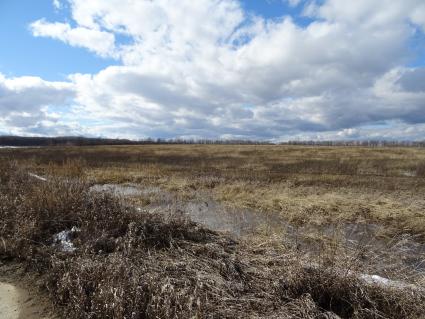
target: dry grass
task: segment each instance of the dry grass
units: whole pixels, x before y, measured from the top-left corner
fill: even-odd
[[[1,187],[0,225],[2,246],[0,252],[3,258],[13,258],[25,263],[28,269],[42,274],[45,287],[58,307],[68,318],[327,318],[331,316],[345,318],[421,318],[424,314],[422,307],[424,296],[420,291],[397,290],[365,284],[352,273],[340,273],[338,264],[348,260],[346,256],[329,255],[326,264],[310,267],[299,257],[276,241],[266,244],[253,241],[238,243],[224,236],[201,227],[177,215],[164,216],[140,212],[109,195],[90,192],[88,185],[81,178],[72,174],[72,178],[50,178],[47,182],[31,180],[24,168],[3,162],[0,173]],[[79,228],[72,239],[76,251],[64,252],[53,241],[54,234],[73,227]],[[355,259],[349,263],[355,269]]]
[[[217,200],[236,207],[245,207],[268,212],[279,213],[291,222],[303,224],[307,222],[318,224],[340,221],[348,222],[363,221],[388,225],[389,234],[407,232],[425,236],[425,201],[422,194],[425,190],[424,168],[425,150],[417,148],[306,147],[300,146],[252,146],[212,145],[147,145],[126,147],[98,147],[4,150],[0,154],[0,158],[11,158],[38,171],[59,175],[68,174],[72,167],[66,167],[67,160],[74,165],[75,175],[83,168],[91,183],[120,183],[131,182],[146,186],[157,186],[179,194],[183,197],[191,197],[194,191],[204,191],[210,194]]]
[[[337,224],[349,221],[382,224],[388,234],[400,232],[423,235],[425,228],[422,192],[425,182],[419,173],[425,154],[421,149],[383,149],[256,146],[150,146],[136,147],[65,148],[0,151],[0,254],[2,258],[15,259],[27,265],[28,270],[42,273],[43,283],[61,313],[71,318],[424,318],[424,292],[416,288],[398,288],[368,284],[358,276],[369,271],[364,264],[365,246],[347,251],[340,242],[322,235],[310,238],[318,247],[318,254],[303,255],[296,246],[287,245],[285,235],[266,231],[239,242],[189,221],[179,212],[153,214],[142,211],[111,195],[89,191],[91,184],[109,182],[132,182],[147,186],[157,186],[170,191],[179,199],[191,198],[195,193],[204,192],[232,206],[254,208],[265,212],[276,212],[293,223],[304,226]],[[65,252],[54,241],[55,234],[75,227],[78,231],[71,235],[75,251]],[[44,175],[49,179],[45,182],[30,177],[28,171]],[[417,176],[405,176],[407,172],[415,171]],[[143,197],[146,206],[152,199]]]

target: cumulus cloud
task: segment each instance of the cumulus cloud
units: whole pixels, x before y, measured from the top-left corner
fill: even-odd
[[[337,131],[304,132],[293,134],[282,135],[272,140],[277,142],[282,141],[292,141],[296,140],[301,141],[309,140],[323,141],[338,140],[336,141],[359,140],[378,140],[401,141],[416,141],[423,140],[425,133],[425,124],[417,124],[413,125],[404,123],[399,121],[393,121],[384,124],[355,128],[345,129]]]
[[[70,76],[70,84],[75,88],[74,111],[85,119],[107,123],[95,130],[104,135],[121,130],[123,136],[151,136],[172,137],[176,136],[237,137],[276,139],[291,136],[333,136],[337,138],[371,136],[375,124],[392,123],[398,127],[425,123],[424,67],[406,67],[412,54],[409,44],[414,34],[425,30],[425,8],[422,0],[384,0],[380,1],[360,0],[347,3],[338,0],[314,1],[289,1],[289,5],[305,7],[302,11],[312,21],[307,25],[298,25],[294,17],[286,16],[272,20],[246,13],[239,1],[235,0],[159,0],[155,1],[107,0],[69,0],[73,26],[69,23],[38,20],[30,25],[34,35],[54,38],[75,46],[83,47],[99,55],[117,58],[118,65],[108,67],[97,74],[75,74]],[[396,129],[404,134],[419,137],[405,129]],[[123,37],[129,40],[124,42],[116,40]]]
[[[82,27],[77,27],[73,28],[67,23],[62,23],[58,22],[52,23],[47,22],[42,19],[31,23],[30,28],[34,36],[39,37],[50,37],[54,39],[60,40],[72,46],[74,46],[86,48],[95,53],[101,56],[114,56],[115,44],[115,39],[114,35],[108,32]]]
[[[49,111],[49,107],[66,105],[71,98],[75,97],[72,83],[58,82],[49,82],[37,77],[23,77],[7,78],[0,73],[0,126],[3,131],[8,131],[14,134],[26,134],[42,126],[47,127],[52,127],[52,132],[57,130],[58,119],[56,115]]]

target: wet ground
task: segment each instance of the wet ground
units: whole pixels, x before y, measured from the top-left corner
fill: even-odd
[[[365,282],[376,284],[383,284],[390,287],[408,287],[412,278],[416,283],[421,282],[425,284],[425,244],[420,240],[409,234],[399,234],[391,238],[382,236],[384,226],[376,224],[358,223],[349,223],[322,226],[308,225],[295,226],[288,223],[283,217],[276,213],[266,213],[252,210],[226,206],[212,199],[208,194],[196,192],[188,199],[180,199],[177,195],[152,186],[143,187],[139,185],[131,184],[118,185],[114,184],[93,185],[91,190],[95,192],[108,192],[120,197],[125,201],[134,203],[138,209],[152,213],[171,214],[181,214],[213,230],[224,232],[235,237],[241,237],[259,234],[266,236],[270,234],[279,234],[283,243],[307,255],[318,254],[325,244],[336,242],[347,251],[351,251],[366,265],[370,272],[359,275]],[[23,289],[24,284],[8,275],[9,270],[0,269],[0,318],[19,319],[49,319],[53,318],[40,300],[40,296],[33,293],[31,289]],[[58,237],[60,243],[64,241]],[[397,279],[395,281],[386,278]],[[415,290],[419,286],[413,286]]]
[[[152,186],[143,187],[135,184],[109,184],[92,186],[92,190],[109,192],[121,197],[125,200],[142,198],[144,205],[139,206],[139,209],[153,213],[172,214],[180,213],[188,217],[193,221],[201,224],[215,231],[225,232],[232,236],[239,237],[248,236],[254,234],[279,234],[285,244],[307,255],[320,254],[324,246],[338,244],[338,249],[343,249],[349,254],[355,255],[368,269],[372,269],[374,274],[396,278],[410,278],[425,277],[425,244],[415,237],[408,234],[397,234],[390,238],[383,236],[385,226],[376,224],[360,223],[346,223],[335,225],[290,225],[279,213],[266,213],[257,211],[226,206],[214,200],[207,194],[194,191],[190,199],[183,200],[174,194]]]
[[[203,225],[212,230],[224,232],[237,237],[249,235],[260,230],[272,227],[273,229],[282,231],[292,229],[284,221],[284,220],[275,214],[266,214],[257,212],[253,210],[228,207],[210,198],[206,194],[194,193],[192,198],[188,200],[178,199],[174,194],[162,190],[158,187],[146,187],[142,188],[136,185],[130,184],[118,185],[116,184],[92,185],[92,191],[108,192],[121,197],[126,198],[149,197],[149,204],[139,207],[139,209],[153,213],[173,214],[180,213],[188,217],[193,221]]]

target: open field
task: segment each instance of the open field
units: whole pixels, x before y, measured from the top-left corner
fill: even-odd
[[[149,145],[150,146],[34,149],[9,150],[2,152],[3,156],[9,155],[41,174],[49,170],[55,170],[54,174],[68,174],[67,170],[63,172],[63,162],[70,161],[65,169],[83,170],[90,183],[133,183],[145,186],[157,186],[185,197],[192,196],[193,191],[204,191],[215,199],[226,204],[280,214],[292,222],[301,224],[308,223],[323,224],[344,221],[363,221],[385,224],[390,231],[411,233],[421,236],[425,235],[425,200],[423,196],[425,188],[425,149],[405,148],[345,148],[270,146],[167,145],[163,146]]]
[[[3,257],[24,263],[30,272],[39,273],[59,312],[77,318],[243,318],[424,318],[425,265],[425,148],[385,148],[234,145],[147,145],[143,146],[115,146],[0,149],[1,185],[0,253]]]

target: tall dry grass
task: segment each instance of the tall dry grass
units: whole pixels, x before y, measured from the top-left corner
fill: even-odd
[[[13,163],[2,162],[0,173],[0,256],[26,263],[29,271],[36,271],[42,274],[43,284],[60,311],[68,318],[332,318],[423,318],[425,297],[419,290],[399,290],[367,284],[351,273],[338,271],[347,258],[333,254],[334,262],[311,267],[280,244],[257,246],[235,241],[189,221],[178,214],[165,216],[140,212],[108,194],[93,193],[80,174],[71,174],[73,178],[56,178],[51,175],[46,182],[30,177],[25,168]],[[75,247],[75,251],[64,251],[54,240],[54,234],[73,228],[78,229],[70,239]]]

